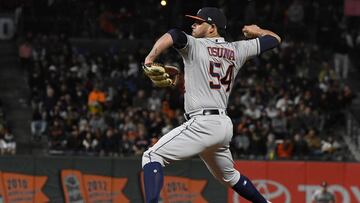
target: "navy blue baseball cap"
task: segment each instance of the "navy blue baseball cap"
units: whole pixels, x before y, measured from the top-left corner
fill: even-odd
[[[184,15],[187,17],[197,20],[209,23],[210,24],[215,24],[218,28],[222,29],[226,29],[226,17],[223,12],[219,9],[214,7],[205,7],[200,9],[199,10],[196,16],[190,15]]]

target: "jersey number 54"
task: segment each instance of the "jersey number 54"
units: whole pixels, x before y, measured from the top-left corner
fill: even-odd
[[[222,67],[221,63],[210,61],[209,71],[210,75],[214,78],[212,81],[209,81],[210,88],[213,89],[220,89],[222,84],[223,85],[226,86],[226,92],[230,91],[232,79],[233,79],[233,70],[234,66],[233,64],[229,65],[226,71],[225,76],[221,77],[220,70],[221,72]]]

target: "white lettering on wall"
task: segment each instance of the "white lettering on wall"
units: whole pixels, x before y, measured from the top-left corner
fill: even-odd
[[[4,17],[0,17],[0,40],[6,40],[10,39],[14,36],[15,32],[15,27],[14,20],[11,18]]]

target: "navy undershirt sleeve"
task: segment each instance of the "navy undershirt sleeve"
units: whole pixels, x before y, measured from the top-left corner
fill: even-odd
[[[263,36],[259,38],[260,48],[260,53],[262,53],[279,45],[279,41],[274,37],[270,35],[267,35]]]
[[[187,43],[187,38],[185,34],[186,33],[184,33],[179,29],[178,29],[175,28],[170,30],[166,33],[169,33],[171,36],[173,40],[174,44],[173,46],[177,49],[181,49],[185,47]]]

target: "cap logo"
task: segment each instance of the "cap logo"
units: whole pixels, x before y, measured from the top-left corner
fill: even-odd
[[[208,21],[212,21],[212,18],[208,17],[207,19]]]

